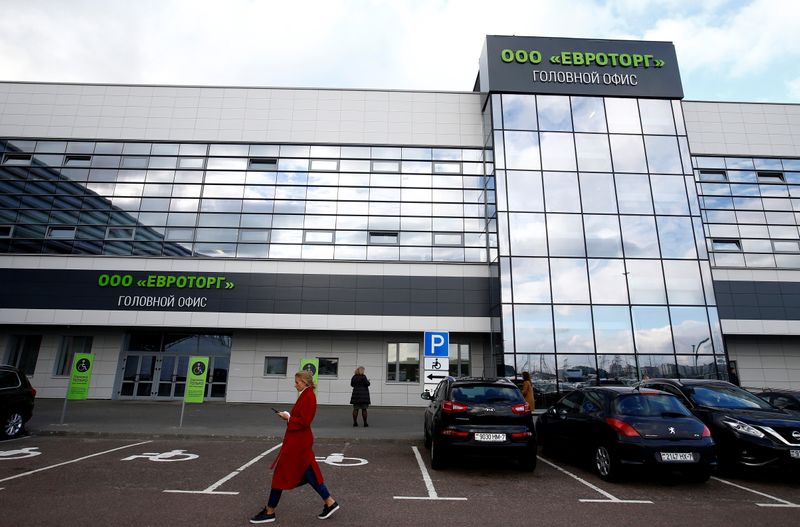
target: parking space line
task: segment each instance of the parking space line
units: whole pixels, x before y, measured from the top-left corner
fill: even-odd
[[[423,480],[428,492],[428,496],[417,497],[401,496],[394,496],[394,499],[403,500],[434,500],[467,501],[468,498],[464,497],[442,497],[438,496],[430,476],[428,472],[417,447],[412,445],[412,449],[414,453],[420,469],[422,473]]]
[[[653,504],[653,502],[649,500],[624,500],[616,497],[600,488],[568,471],[546,459],[539,456],[538,459],[571,477],[595,491],[606,497],[606,499],[579,499],[578,502],[591,503],[610,503],[633,504]]]
[[[121,450],[153,442],[148,440],[146,441],[128,445],[85,456],[75,459],[44,467],[27,472],[8,477],[0,480],[0,483],[51,469],[85,460],[94,457]]]
[[[775,507],[796,508],[800,508],[800,504],[796,504],[770,495],[753,489],[751,489],[735,483],[715,477],[712,477],[713,480],[759,495],[778,502],[779,503],[756,503],[755,505],[762,507]]]
[[[238,495],[240,492],[228,491],[219,491],[215,490],[257,462],[277,449],[281,447],[282,443],[280,443],[275,446],[260,454],[231,473],[211,485],[207,488],[199,491],[179,490],[163,490],[164,493],[204,494],[219,495]]]

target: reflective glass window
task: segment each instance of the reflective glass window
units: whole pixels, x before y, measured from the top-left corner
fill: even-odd
[[[657,226],[661,249],[662,258],[697,258],[697,254],[696,249],[691,218],[687,217],[677,217],[657,216]]]
[[[553,306],[556,349],[557,353],[593,353],[595,348],[593,336],[591,310],[590,306]]]
[[[579,175],[580,185],[580,190],[583,212],[588,213],[617,213],[617,203],[613,177],[610,173],[582,173]]]
[[[535,96],[531,95],[502,94],[503,121],[503,127],[507,129],[532,130],[537,130],[536,105]]]
[[[575,132],[607,132],[606,128],[605,111],[602,98],[588,97],[573,97],[571,98],[574,127]]]
[[[575,387],[575,383],[586,382],[596,377],[597,372],[596,365],[596,361],[597,357],[593,354],[589,355],[579,355],[563,355],[558,357],[558,377],[559,385],[562,390],[570,390]],[[576,396],[581,396],[581,392],[572,392]],[[571,399],[573,396],[566,396]],[[566,397],[563,401],[568,401]]]
[[[546,223],[550,256],[585,256],[585,249],[582,225],[581,216],[577,214],[548,214]],[[512,242],[512,252],[516,254],[513,243]],[[512,222],[512,233],[514,228]]]
[[[583,216],[588,257],[621,257],[623,253],[618,218],[615,216],[583,215]]]
[[[560,133],[550,133],[542,132],[540,135],[540,145],[542,160],[542,168],[545,170],[576,170],[575,146],[572,134]]]
[[[505,167],[509,169],[536,170],[541,169],[540,158],[540,150],[538,133],[534,132],[526,132],[506,131],[504,135],[505,137]]]
[[[653,212],[653,206],[648,174],[615,174],[616,183],[617,197],[619,207],[619,211],[624,214],[649,214]]]
[[[697,261],[686,261],[664,260],[663,263],[666,280],[667,293],[670,304],[704,305],[705,301],[703,293],[703,286]]]
[[[659,258],[659,248],[654,217],[649,216],[621,216],[620,220],[623,246],[626,258]]]
[[[644,148],[641,136],[631,135],[611,135],[610,140],[614,171],[619,172],[647,172],[647,166]]]
[[[544,211],[544,200],[542,184],[542,177],[540,172],[524,171],[514,171],[510,170],[506,172],[506,179],[508,202],[508,208],[512,211]]]
[[[537,104],[539,120],[539,129],[545,131],[572,131],[572,123],[569,98],[564,96],[551,96],[539,95],[537,98]]]
[[[677,371],[675,357],[674,355],[661,355],[641,354],[637,356],[639,368],[640,379],[659,378],[677,378]]]
[[[670,307],[670,313],[676,353],[690,354],[694,355],[703,354],[713,354],[713,348],[706,309],[702,307]]]
[[[672,109],[670,101],[661,99],[639,99],[639,107],[644,134],[660,134],[675,135],[676,131],[672,113]]]
[[[591,291],[592,304],[624,304],[628,303],[626,276],[623,260],[615,259],[588,259],[589,280]]]
[[[625,306],[595,306],[592,309],[594,325],[594,331],[597,354],[634,354],[633,336],[629,308]]]
[[[620,98],[606,98],[605,103],[609,133],[626,133],[641,134],[641,127],[639,117],[638,107],[636,99]]]
[[[590,134],[574,134],[575,146],[577,151],[578,169],[582,171],[592,171],[607,172],[612,170],[608,139],[606,135]]]
[[[548,260],[544,258],[522,258],[516,257],[511,259],[511,269],[513,280],[513,293],[515,302],[545,303],[550,302],[551,297],[550,292],[550,284],[548,270]]]
[[[580,212],[580,195],[576,173],[552,172],[545,172],[543,175],[544,180],[545,198],[545,207],[548,212]]]
[[[677,174],[681,174],[683,170],[678,149],[678,144],[675,137],[657,136],[644,136],[648,164],[650,172],[656,173]]]
[[[554,349],[553,330],[553,323],[551,306],[515,305],[513,309],[514,313],[516,350],[523,353],[534,352],[552,353]]]
[[[586,260],[574,258],[551,258],[551,274],[553,297],[554,303],[589,303],[589,292]]]
[[[637,350],[655,353],[673,353],[673,345],[668,311],[666,307],[658,306],[647,307],[643,306],[632,306],[632,312],[634,335]],[[657,372],[656,376],[661,376]]]
[[[626,260],[627,275],[627,279],[631,302],[633,304],[666,304],[666,296],[661,263],[659,260]]]
[[[684,179],[680,177],[657,175],[651,175],[650,180],[655,208],[656,214],[689,214],[688,203]]]
[[[523,213],[509,213],[511,252],[516,255],[542,256],[547,254],[547,247],[545,223],[543,214]]]

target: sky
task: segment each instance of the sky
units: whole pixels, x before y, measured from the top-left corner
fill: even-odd
[[[444,91],[471,91],[477,74],[479,58],[485,35],[506,35],[670,41],[675,44],[686,100],[800,103],[800,3],[795,0],[524,0],[0,0],[0,80],[92,83],[294,87]]]

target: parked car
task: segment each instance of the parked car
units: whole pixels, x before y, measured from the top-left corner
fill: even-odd
[[[797,391],[785,389],[765,389],[763,390],[754,390],[753,393],[778,408],[798,412],[800,412],[800,391]]]
[[[431,450],[431,467],[436,470],[444,468],[456,455],[505,456],[515,458],[524,470],[533,471],[536,465],[537,437],[530,407],[517,387],[508,379],[496,378],[448,377],[440,382],[433,394],[425,392],[420,397],[431,402],[425,411],[424,424],[425,447]]]
[[[575,457],[578,462],[589,460],[594,471],[604,480],[615,481],[623,476],[626,469],[643,466],[682,470],[692,481],[706,481],[716,465],[716,454],[710,430],[683,405],[677,397],[661,391],[628,387],[603,386],[577,388],[540,416],[538,427],[541,442],[546,453],[561,451]]]
[[[31,385],[25,374],[15,367],[7,366],[0,366],[0,422],[2,426],[0,433],[4,438],[14,437],[22,433],[25,424],[32,416],[36,391]]]
[[[785,410],[779,409],[764,400],[729,382],[713,380],[671,379],[651,379],[643,382],[642,386],[666,391],[680,397],[685,405],[708,426],[717,445],[720,465],[732,469],[747,467],[790,467],[795,471],[800,470],[800,417]]]

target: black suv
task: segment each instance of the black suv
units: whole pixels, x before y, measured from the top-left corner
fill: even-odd
[[[764,399],[775,407],[796,412],[800,412],[800,391],[784,389],[773,389],[770,388],[758,391],[752,391],[759,397]]]
[[[665,391],[677,395],[693,414],[702,420],[709,428],[716,444],[720,465],[728,468],[773,466],[790,467],[794,470],[800,469],[800,417],[789,412],[775,407],[764,400],[728,382],[714,380],[682,379],[651,379],[642,382],[642,386]]]
[[[516,458],[524,470],[533,471],[536,465],[537,438],[530,407],[517,387],[510,380],[499,378],[455,378],[449,377],[439,383],[434,393],[424,392],[420,397],[431,402],[425,412],[424,426],[425,446],[431,449],[431,467],[436,470],[443,469],[455,453],[482,456],[502,455]]]
[[[0,436],[7,438],[15,437],[21,433],[25,424],[32,416],[36,391],[31,385],[25,374],[18,369],[10,366],[0,366],[0,426]]]

